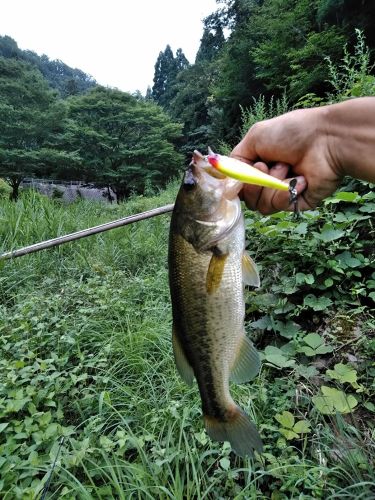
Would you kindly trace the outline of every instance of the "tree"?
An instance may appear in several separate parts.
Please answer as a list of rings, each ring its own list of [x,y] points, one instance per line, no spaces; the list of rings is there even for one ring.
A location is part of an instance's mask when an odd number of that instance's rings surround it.
[[[225,22],[219,13],[214,13],[204,18],[204,26],[203,35],[200,42],[200,46],[197,53],[195,63],[210,62],[216,58],[223,47],[225,43],[225,39],[223,30]]]
[[[157,103],[161,105],[165,104],[165,95],[167,91],[170,86],[176,75],[175,69],[174,58],[170,45],[167,45],[164,51],[159,53],[155,66],[154,78],[153,80],[154,84],[152,88],[152,94],[154,99]]]
[[[5,178],[12,188],[11,199],[18,199],[19,186],[25,176],[43,175],[52,172],[54,168],[61,168],[75,161],[75,155],[66,153],[58,147],[59,137],[63,130],[66,112],[64,104],[57,98],[56,93],[49,88],[48,84],[41,74],[30,65],[21,61],[0,57],[0,176]]]
[[[54,88],[64,97],[81,93],[96,85],[96,81],[89,75],[78,69],[71,68],[61,61],[57,60],[51,60],[45,55],[40,56],[32,51],[19,49],[18,45],[10,36],[0,37],[0,56],[7,58],[12,58],[28,62],[41,72],[52,88]]]
[[[182,164],[182,157],[175,151],[174,142],[181,134],[181,126],[174,124],[157,104],[115,89],[96,87],[84,95],[71,97],[68,101],[71,121],[69,130],[65,137],[67,149],[77,151],[82,160],[82,174],[87,180],[95,182],[103,186],[109,186],[116,193],[118,203],[133,192],[142,193],[149,182],[154,186],[163,186],[171,177],[175,176]]]
[[[169,104],[175,93],[174,87],[178,73],[185,69],[189,66],[189,62],[183,53],[182,49],[178,49],[176,53],[176,57],[174,57],[171,47],[168,44],[164,52],[160,52],[155,65],[154,82],[152,89],[152,96],[155,101],[166,109],[168,109]]]

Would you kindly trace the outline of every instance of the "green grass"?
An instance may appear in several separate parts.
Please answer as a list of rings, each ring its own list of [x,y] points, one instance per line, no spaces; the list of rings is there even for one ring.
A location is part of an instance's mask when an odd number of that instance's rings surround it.
[[[241,459],[232,454],[228,444],[210,442],[204,431],[197,387],[187,388],[175,372],[171,344],[171,317],[166,264],[169,216],[166,215],[0,264],[0,498],[37,498],[41,493],[58,450],[60,436],[65,436],[47,497],[74,499],[110,498],[129,499],[204,499],[375,498],[374,444],[374,335],[375,324],[373,304],[374,258],[371,252],[373,203],[366,188],[349,202],[333,197],[320,212],[305,215],[301,221],[293,222],[288,215],[264,217],[247,214],[249,248],[262,269],[263,287],[257,292],[247,291],[248,313],[247,329],[265,354],[261,375],[252,383],[232,387],[236,399],[255,419],[265,443],[265,455],[254,460]],[[4,251],[173,202],[178,185],[171,185],[166,191],[149,198],[135,198],[120,206],[79,202],[68,206],[28,192],[16,203],[0,201],[0,241]],[[354,411],[322,413],[314,402],[322,386],[332,387],[358,400]],[[306,420],[311,430],[287,440],[276,417],[286,411],[292,414],[296,422]],[[355,370],[359,388],[343,380],[333,380],[327,372],[341,362]],[[328,350],[325,354],[310,354],[305,340],[310,332],[318,335]],[[276,349],[271,356],[269,345]]]

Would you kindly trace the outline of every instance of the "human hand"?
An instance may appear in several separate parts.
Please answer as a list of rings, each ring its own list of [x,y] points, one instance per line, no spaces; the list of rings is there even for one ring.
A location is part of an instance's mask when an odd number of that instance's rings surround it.
[[[231,156],[251,164],[257,168],[281,180],[287,179],[288,174],[297,179],[298,209],[303,210],[309,210],[314,208],[326,197],[335,191],[343,175],[331,153],[330,134],[326,127],[326,109],[322,107],[303,110],[297,110],[272,119],[256,123],[233,150]],[[289,193],[282,191],[245,184],[242,191],[242,197],[249,208],[259,211],[263,214],[269,214],[283,210],[293,210],[293,204],[290,204]]]

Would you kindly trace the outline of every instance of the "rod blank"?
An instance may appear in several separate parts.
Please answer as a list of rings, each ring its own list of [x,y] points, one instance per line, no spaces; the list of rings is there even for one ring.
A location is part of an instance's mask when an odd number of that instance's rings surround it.
[[[0,255],[0,261],[3,260],[10,259],[22,256],[73,241],[109,230],[127,225],[142,220],[173,211],[174,205],[170,204],[147,211],[106,223],[90,228],[48,240],[24,247],[14,251],[6,252]]]

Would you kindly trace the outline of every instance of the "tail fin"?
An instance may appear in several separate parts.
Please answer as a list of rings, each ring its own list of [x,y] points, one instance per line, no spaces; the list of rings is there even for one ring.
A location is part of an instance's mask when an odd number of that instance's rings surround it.
[[[205,415],[204,417],[206,430],[211,439],[218,441],[229,441],[234,452],[240,456],[253,456],[254,450],[262,454],[263,445],[259,434],[254,424],[244,412],[242,409],[237,406],[231,412],[231,417],[226,421],[220,421],[216,418]]]

